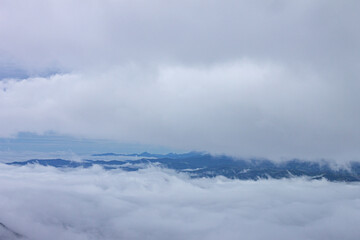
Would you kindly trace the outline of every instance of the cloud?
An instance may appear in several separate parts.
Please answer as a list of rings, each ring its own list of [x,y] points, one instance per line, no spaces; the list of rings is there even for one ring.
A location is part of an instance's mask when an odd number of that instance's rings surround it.
[[[99,168],[81,169],[65,171],[47,167],[13,167],[0,165],[2,183],[0,187],[1,200],[0,205],[1,214],[0,221],[13,230],[33,239],[123,239],[232,239],[236,238],[257,239],[268,237],[302,239],[354,239],[360,234],[357,225],[359,221],[359,184],[332,183],[324,180],[308,181],[300,178],[294,179],[250,181],[229,180],[221,177],[210,179],[192,179],[165,169],[150,168],[136,172],[106,171]]]
[[[360,48],[358,25],[360,5],[358,1],[246,1],[161,1],[80,1],[30,0],[25,3],[16,0],[1,1],[0,16],[0,64],[1,86],[0,99],[1,135],[7,137],[21,131],[40,133],[48,131],[79,137],[115,139],[124,142],[160,145],[189,150],[201,150],[246,156],[320,158],[329,158],[358,160],[360,146],[359,107],[358,103]]]
[[[243,59],[238,61],[200,67],[163,65],[156,68],[147,68],[133,64],[109,69],[101,72],[65,74],[54,75],[47,78],[30,78],[23,81],[11,80],[0,82],[0,88],[7,90],[0,93],[0,117],[5,124],[0,126],[2,136],[7,137],[22,131],[41,133],[53,131],[63,134],[91,138],[112,139],[116,141],[168,146],[180,149],[209,151],[215,153],[224,153],[246,156],[321,158],[321,157],[355,159],[359,153],[358,147],[360,133],[358,126],[359,114],[356,95],[343,96],[348,87],[326,81],[311,71],[301,71],[294,75],[292,70],[280,64]]]
[[[10,137],[22,132],[45,133],[49,131],[68,136],[165,146],[184,150],[198,150],[242,156],[257,156],[269,158],[333,158],[339,160],[359,160],[360,149],[359,66],[360,60],[359,1],[232,1],[169,1],[55,0],[1,0],[0,5],[0,137]],[[167,170],[148,169],[137,172],[105,171],[99,168],[69,171],[40,167],[13,167],[0,165],[1,182],[0,220],[10,229],[35,239],[258,239],[271,237],[278,239],[355,239],[359,234],[359,185],[297,179],[260,181],[255,182],[223,179],[190,179]]]
[[[89,68],[133,62],[143,62],[148,63],[161,62],[212,63],[222,61],[231,61],[240,57],[247,57],[292,63],[336,73],[335,67],[354,71],[354,67],[358,65],[359,35],[356,25],[359,19],[358,12],[360,5],[356,0],[343,2],[319,0],[315,1],[259,1],[255,2],[247,0],[237,1],[207,1],[199,0],[182,2],[158,0],[151,3],[142,0],[132,1],[125,0],[119,1],[106,0],[82,1],[31,0],[24,3],[18,0],[4,0],[1,4],[0,47],[3,57],[11,59],[30,71],[54,66],[63,69]]]

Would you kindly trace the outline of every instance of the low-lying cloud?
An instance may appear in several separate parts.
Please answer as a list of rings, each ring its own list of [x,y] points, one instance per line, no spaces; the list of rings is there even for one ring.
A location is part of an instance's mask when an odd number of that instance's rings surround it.
[[[360,220],[360,193],[359,184],[334,183],[323,180],[308,181],[301,178],[276,180],[243,181],[226,179],[221,177],[210,179],[191,179],[185,175],[175,173],[165,169],[150,168],[136,172],[105,171],[97,167],[89,169],[61,170],[49,167],[32,166],[14,167],[1,164],[0,169],[1,184],[0,189],[0,221],[12,230],[22,234],[31,239],[139,239],[232,239],[236,238],[251,239],[273,238],[283,239],[357,239],[360,233],[357,224]]]
[[[5,124],[0,125],[1,137],[8,137],[22,131],[34,132],[40,134],[50,131],[78,137],[110,139],[125,142],[168,146],[184,150],[202,150],[216,153],[273,158],[283,157],[322,158],[357,160],[359,155],[360,129],[358,125],[359,113],[356,95],[343,96],[349,90],[348,86],[329,81],[308,70],[296,71],[281,64],[244,59],[238,61],[212,65],[192,67],[177,65],[173,66],[167,65],[148,68],[138,65],[129,65],[109,69],[103,72],[63,74],[56,75],[46,78],[30,78],[22,81],[12,80],[0,82],[0,109],[0,117]]]

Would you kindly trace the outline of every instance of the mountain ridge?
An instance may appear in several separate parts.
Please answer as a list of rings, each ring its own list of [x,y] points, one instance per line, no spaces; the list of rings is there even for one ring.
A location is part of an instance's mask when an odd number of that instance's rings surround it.
[[[179,154],[172,153],[168,154],[153,154],[145,152],[138,154],[119,154],[113,153],[95,154],[91,155],[94,159],[84,159],[81,161],[73,161],[59,158],[53,159],[32,159],[25,161],[16,161],[5,164],[21,166],[32,164],[36,164],[44,166],[50,166],[58,168],[79,168],[77,167],[88,168],[98,164],[107,170],[120,169],[127,171],[134,171],[155,165],[160,167],[172,169],[178,172],[183,172],[189,174],[192,178],[224,176],[229,178],[247,180],[247,179],[256,180],[262,178],[276,178],[274,179],[297,177],[305,176],[314,179],[324,178],[331,181],[344,181],[349,182],[356,181],[360,181],[360,163],[356,162],[351,162],[347,168],[332,169],[330,162],[324,161],[318,162],[304,161],[295,159],[277,163],[266,159],[241,159],[230,157],[225,155],[215,156],[206,153],[194,152]],[[142,158],[135,160],[120,160],[112,159],[108,160],[98,159],[95,158],[104,156],[111,157],[121,156],[130,157],[137,156]]]

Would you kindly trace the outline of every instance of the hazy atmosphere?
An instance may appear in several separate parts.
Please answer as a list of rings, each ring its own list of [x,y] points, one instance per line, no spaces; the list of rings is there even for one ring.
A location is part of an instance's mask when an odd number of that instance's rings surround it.
[[[0,240],[91,239],[207,239],[344,239],[355,240],[359,239],[360,205],[360,1],[314,0],[222,0],[146,0],[0,0]]]
[[[129,143],[161,145],[183,150],[197,150],[243,156],[272,157],[328,158],[358,160],[360,146],[359,103],[360,32],[358,27],[360,6],[358,1],[163,1],[83,1],[31,0],[26,2],[15,0],[0,0],[0,78],[1,138],[14,137],[19,132],[45,133],[49,131],[81,138],[106,139]]]

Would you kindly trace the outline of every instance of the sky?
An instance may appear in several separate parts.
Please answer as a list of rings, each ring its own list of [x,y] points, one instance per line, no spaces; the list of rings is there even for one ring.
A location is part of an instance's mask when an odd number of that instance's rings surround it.
[[[293,1],[274,0],[266,1],[229,0],[225,1],[205,0],[166,1],[62,0],[0,0],[0,139],[15,138],[24,133],[43,136],[50,132],[69,138],[112,141],[123,144],[146,146],[159,146],[170,149],[203,151],[248,157],[320,159],[327,158],[341,161],[359,160],[360,146],[359,68],[360,64],[360,1],[315,0]]]
[[[72,159],[73,158],[77,159],[81,156],[90,156],[91,154],[106,153],[138,153],[147,152],[164,154],[172,152],[183,153],[180,149],[176,149],[157,145],[150,145],[135,143],[126,143],[112,140],[100,139],[79,138],[70,136],[60,135],[55,133],[47,132],[41,135],[25,132],[21,132],[14,137],[8,138],[0,138],[0,156],[1,154],[0,162],[3,160],[12,160],[17,159],[28,160],[30,155],[32,159],[37,156],[41,156],[42,158],[47,157]]]

